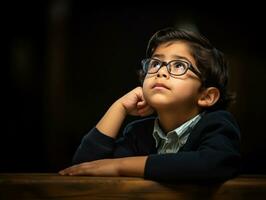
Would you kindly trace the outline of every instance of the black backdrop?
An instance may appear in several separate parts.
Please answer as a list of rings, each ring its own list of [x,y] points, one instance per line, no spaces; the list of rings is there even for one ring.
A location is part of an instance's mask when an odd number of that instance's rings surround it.
[[[230,84],[231,89],[237,92],[237,102],[230,110],[235,116],[242,131],[243,173],[266,173],[264,116],[265,112],[265,82],[266,78],[265,53],[265,37],[263,13],[258,5],[245,8],[234,8],[224,5],[215,6],[211,9],[197,6],[181,5],[129,5],[120,7],[104,5],[99,6],[83,4],[68,0],[57,0],[50,2],[21,2],[8,5],[5,13],[7,37],[7,44],[5,61],[3,65],[5,82],[3,93],[3,108],[4,122],[0,142],[0,172],[55,172],[69,165],[73,154],[83,135],[94,126],[114,100],[139,84],[136,71],[140,68],[140,61],[145,55],[145,49],[149,38],[156,30],[168,26],[176,26],[193,28],[198,30],[211,40],[213,44],[227,55],[231,67]],[[129,117],[127,121],[134,120]]]

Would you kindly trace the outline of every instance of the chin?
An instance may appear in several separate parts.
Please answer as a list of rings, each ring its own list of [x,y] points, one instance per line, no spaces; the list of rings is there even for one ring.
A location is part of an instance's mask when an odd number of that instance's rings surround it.
[[[169,106],[172,104],[168,102],[170,101],[161,100],[159,99],[155,99],[157,100],[148,101],[148,104],[155,109],[155,110],[169,107]]]

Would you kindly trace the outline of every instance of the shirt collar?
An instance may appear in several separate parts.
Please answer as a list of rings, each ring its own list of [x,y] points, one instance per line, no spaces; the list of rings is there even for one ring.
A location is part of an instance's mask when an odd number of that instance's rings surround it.
[[[153,136],[156,142],[156,147],[158,147],[160,141],[163,140],[167,140],[167,136],[174,133],[177,137],[177,138],[181,138],[181,137],[186,135],[186,133],[190,132],[190,131],[196,124],[201,118],[204,113],[200,113],[191,119],[187,121],[175,129],[171,131],[166,134],[163,132],[159,125],[159,121],[158,116],[155,120],[154,125]]]

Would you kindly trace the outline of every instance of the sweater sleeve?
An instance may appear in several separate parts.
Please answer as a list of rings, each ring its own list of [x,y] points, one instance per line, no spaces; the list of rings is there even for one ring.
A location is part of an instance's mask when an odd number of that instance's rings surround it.
[[[200,133],[197,141],[199,141],[197,145],[188,151],[183,151],[173,154],[165,154],[161,155],[155,154],[149,155],[145,167],[144,175],[146,179],[159,180],[159,181],[188,180],[225,180],[234,176],[238,170],[240,161],[239,144],[240,140],[238,128],[229,119],[221,119],[211,115],[205,119],[204,122],[201,122],[201,126],[196,127]]]
[[[136,120],[128,124],[123,131],[122,135],[118,139],[114,139],[100,132],[97,128],[93,128],[90,132],[85,135],[82,140],[74,155],[72,162],[74,164],[96,160],[100,159],[113,158],[136,156],[147,155],[155,151],[155,144],[152,138],[152,135],[146,133],[151,133],[152,129],[153,129],[154,117],[150,117],[142,119]]]
[[[112,156],[114,145],[115,140],[112,138],[107,136],[100,132],[97,128],[93,128],[89,133],[84,136],[81,142],[74,155],[72,162],[74,164],[96,160],[101,159],[108,158]]]

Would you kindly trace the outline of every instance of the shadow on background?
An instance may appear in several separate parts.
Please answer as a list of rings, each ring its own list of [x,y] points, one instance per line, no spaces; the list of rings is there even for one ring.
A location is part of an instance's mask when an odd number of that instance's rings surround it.
[[[84,4],[79,4],[74,1],[55,0],[51,3],[43,3],[10,5],[10,12],[6,15],[8,24],[8,32],[7,65],[8,71],[6,84],[8,91],[5,98],[5,116],[4,131],[1,136],[1,172],[55,172],[69,165],[73,154],[83,135],[93,127],[111,104],[119,97],[139,84],[136,71],[140,68],[140,61],[145,55],[145,50],[149,37],[158,29],[169,26],[184,26],[198,30],[208,38],[219,49],[227,55],[231,68],[231,75],[230,85],[231,89],[237,92],[237,103],[230,109],[239,123],[242,133],[243,173],[265,173],[266,169],[265,128],[265,82],[266,78],[265,53],[265,32],[261,27],[263,23],[263,13],[255,9],[230,10],[226,9],[211,10],[171,5],[160,11],[162,5],[144,6],[128,6],[123,9],[108,9],[108,6],[100,7]],[[129,117],[127,121],[134,119]]]

